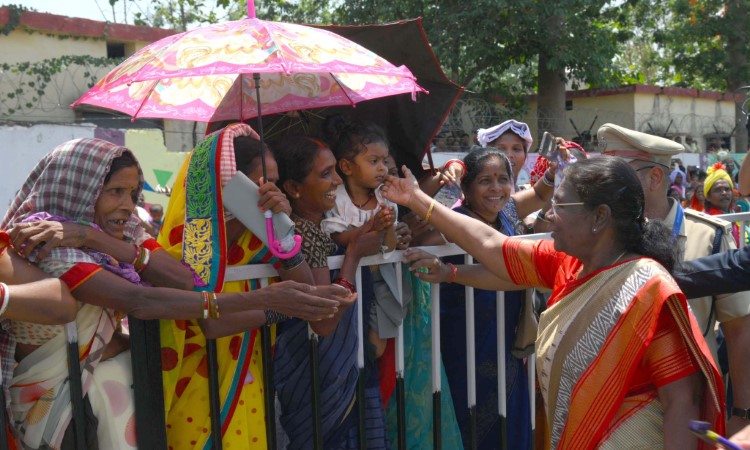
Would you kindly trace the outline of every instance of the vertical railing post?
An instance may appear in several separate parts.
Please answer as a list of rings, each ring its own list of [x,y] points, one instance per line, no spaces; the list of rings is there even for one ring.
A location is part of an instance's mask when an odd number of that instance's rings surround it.
[[[362,283],[362,270],[360,265],[357,269],[355,280],[357,289],[359,293],[356,303],[357,311],[357,329],[358,349],[357,354],[358,378],[357,393],[358,415],[358,426],[359,448],[362,450],[366,450],[367,446],[367,442],[365,420],[365,391],[364,368],[363,314]]]
[[[442,382],[440,338],[440,284],[434,282],[431,286],[431,339],[432,343],[431,354],[431,372],[433,399],[433,449],[440,450],[442,446],[441,400]]]
[[[527,374],[529,382],[529,393],[531,430],[531,449],[535,448],[534,440],[535,436],[536,400],[536,384],[535,382],[536,378],[535,363],[536,361],[535,352],[526,358],[527,362]]]
[[[396,362],[396,382],[397,404],[397,425],[398,447],[401,450],[407,450],[406,438],[405,399],[404,372],[404,349],[403,320],[398,327],[398,334],[396,340],[395,352]],[[402,262],[396,263],[396,272],[398,291],[399,302],[403,303],[403,285]]]
[[[505,323],[505,292],[501,291],[497,291],[496,296],[496,320],[497,362],[498,371],[497,376],[498,400],[498,408],[500,436],[500,449],[507,450],[508,446],[507,412],[506,383],[506,346]]]
[[[474,305],[474,289],[470,286],[465,286],[466,316],[466,345],[467,367],[467,406],[469,410],[469,446],[472,450],[476,449],[478,444],[477,431],[476,390],[475,336]],[[471,255],[465,254],[465,264],[473,264],[473,258]]]
[[[275,392],[273,378],[273,358],[271,340],[270,326],[264,325],[260,327],[261,343],[261,361],[263,376],[264,402],[266,431],[267,449],[274,450],[277,448],[276,441],[276,424],[275,401]],[[260,278],[260,284],[261,288],[268,286],[269,283],[267,278]]]
[[[323,450],[321,411],[320,384],[319,369],[318,336],[308,324],[309,351],[311,378],[311,400],[313,412],[313,448],[316,450]]]
[[[69,391],[71,400],[72,412],[72,421],[74,429],[74,439],[76,450],[83,450],[86,448],[85,439],[85,416],[80,364],[77,325],[75,320],[65,325],[67,344],[66,348],[68,361],[69,383]]]
[[[206,341],[206,352],[208,375],[209,399],[210,407],[211,429],[211,448],[214,450],[221,450],[223,447],[223,442],[221,418],[221,403],[218,372],[218,354],[216,344],[216,340],[207,338]]]
[[[130,338],[135,418],[137,431],[136,436],[138,447],[144,449],[162,449],[167,448],[166,423],[162,377],[160,326],[160,320],[141,320],[129,315],[128,320]]]

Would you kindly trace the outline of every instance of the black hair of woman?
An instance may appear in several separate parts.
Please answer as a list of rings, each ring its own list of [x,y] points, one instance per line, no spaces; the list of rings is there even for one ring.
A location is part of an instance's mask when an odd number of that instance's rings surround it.
[[[102,185],[106,185],[114,174],[123,169],[133,167],[138,168],[139,178],[143,176],[139,165],[133,154],[129,151],[125,151],[119,156],[113,159],[109,170],[106,174]],[[141,182],[138,189],[132,193],[132,199],[134,204],[139,204],[140,198],[142,195],[143,183]]]
[[[609,206],[617,238],[626,250],[655,259],[671,273],[678,259],[677,248],[670,230],[660,221],[653,220],[647,221],[644,212],[645,202],[643,190],[636,173],[624,159],[617,157],[584,159],[566,168],[565,182],[574,188],[581,201],[588,210],[601,205]]]
[[[276,143],[276,147],[284,150],[279,152],[276,158],[279,170],[279,176],[278,187],[284,191],[284,181],[291,180],[301,184],[309,174],[312,169],[314,160],[321,148],[328,147],[322,142],[312,137],[298,135],[298,136],[286,136]]]
[[[513,174],[511,164],[508,158],[503,152],[492,147],[475,147],[464,157],[463,161],[466,168],[465,174],[461,181],[461,186],[463,190],[468,189],[479,174],[482,168],[487,161],[494,157],[503,161],[508,174],[512,180]]]
[[[248,173],[255,165],[257,159],[261,157],[262,149],[261,144],[259,140],[251,136],[239,136],[234,138],[234,149],[236,169],[244,173]],[[263,150],[272,154],[275,158],[275,154],[267,144],[263,146]]]

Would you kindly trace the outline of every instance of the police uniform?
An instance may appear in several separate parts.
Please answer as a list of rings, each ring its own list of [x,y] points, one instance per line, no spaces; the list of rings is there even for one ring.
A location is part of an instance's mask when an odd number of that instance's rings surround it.
[[[717,232],[721,233],[718,251],[723,251],[736,248],[731,232],[731,224],[721,219],[689,209],[684,209],[673,199],[669,199],[670,209],[663,222],[672,230],[683,250],[682,258],[686,261],[713,254]],[[603,154],[617,156],[630,160],[649,162],[663,166],[668,176],[672,156],[684,151],[684,147],[677,142],[657,136],[642,133],[612,124],[603,124],[598,131],[598,139],[605,147]],[[704,335],[714,357],[717,362],[715,323],[750,315],[750,291],[736,293],[697,298],[688,301],[691,309]]]
[[[719,245],[719,252],[737,248],[731,233],[731,222],[687,208],[684,212],[684,220],[677,236],[683,251],[682,259],[688,261],[712,254],[717,233],[720,229],[721,234]],[[736,293],[696,298],[688,300],[692,311],[715,359],[717,358],[715,324],[750,315],[750,290]],[[676,201],[669,199],[671,206],[670,211],[664,221],[666,225],[673,228],[678,210]]]

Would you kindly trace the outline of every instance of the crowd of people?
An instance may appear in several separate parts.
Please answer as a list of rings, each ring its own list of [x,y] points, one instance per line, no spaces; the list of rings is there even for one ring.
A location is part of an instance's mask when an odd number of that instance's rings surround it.
[[[267,448],[267,385],[275,392],[278,447],[293,449],[311,448],[318,438],[325,449],[394,448],[400,415],[405,413],[408,448],[432,448],[431,283],[441,283],[441,441],[444,448],[498,448],[501,439],[511,448],[614,448],[706,448],[687,428],[691,420],[707,421],[711,429],[750,449],[750,299],[749,250],[738,250],[738,233],[727,222],[711,216],[731,211],[732,189],[750,190],[742,168],[715,165],[705,173],[673,165],[672,157],[685,150],[681,144],[612,124],[601,125],[597,137],[604,147],[603,156],[590,159],[580,147],[558,137],[559,159],[538,161],[529,186],[518,186],[519,174],[534,142],[528,125],[512,119],[477,132],[476,143],[462,160],[454,159],[419,181],[390,153],[388,137],[379,126],[338,115],[329,117],[318,134],[286,137],[266,146],[248,124],[234,123],[206,136],[187,157],[178,174],[166,209],[152,204],[149,218],[140,219],[137,210],[144,182],[140,165],[130,150],[96,138],[65,141],[39,162],[17,194],[0,225],[0,342],[9,446],[26,449],[73,448],[82,440],[87,448],[122,449],[137,448],[129,335],[123,318],[159,319],[166,436],[170,449],[207,448],[216,438],[232,449]],[[301,252],[283,259],[224,207],[222,190],[239,171],[258,184],[258,210],[289,215],[303,244]],[[465,285],[474,287],[476,379],[467,380]],[[272,263],[278,275],[268,280],[225,281],[228,267]],[[403,331],[405,412],[398,412],[395,398],[394,338]],[[437,257],[418,247],[455,242],[478,262]],[[498,367],[496,291],[504,291],[504,367]],[[81,383],[70,383],[68,343],[77,341]],[[504,373],[508,421],[503,425],[497,411],[499,375]],[[389,263],[362,267],[360,285],[356,283],[361,258],[381,253]],[[532,436],[530,386],[538,384],[536,435]],[[318,335],[315,376],[310,372],[309,329]],[[260,358],[264,343],[273,345],[270,381]],[[84,416],[74,415],[71,395],[81,385]],[[552,240],[525,240],[519,235],[550,230]],[[442,205],[440,191],[453,187],[462,195]],[[319,417],[310,406],[314,382],[320,390]],[[477,406],[468,410],[468,383],[477,387]],[[342,268],[331,272],[327,257],[343,254]],[[358,337],[365,342],[364,370],[357,365]],[[530,378],[525,364],[535,351],[537,379]],[[214,393],[220,405],[218,429],[211,411]],[[390,262],[395,250],[403,250],[403,268]],[[738,274],[731,285],[721,280],[728,273]],[[363,315],[360,321],[354,302],[361,302]]]

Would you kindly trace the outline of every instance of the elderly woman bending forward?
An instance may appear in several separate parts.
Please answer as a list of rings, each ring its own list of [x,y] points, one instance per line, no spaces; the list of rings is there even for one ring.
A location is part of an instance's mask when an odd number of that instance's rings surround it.
[[[547,217],[551,224],[553,241],[529,241],[509,238],[484,224],[446,209],[418,190],[413,178],[388,178],[384,191],[387,198],[414,210],[484,265],[458,267],[455,281],[484,289],[511,290],[523,286],[539,286],[553,289],[548,308],[541,317],[537,339],[537,373],[545,406],[548,448],[696,448],[698,444],[687,429],[689,419],[704,419],[720,432],[723,428],[723,396],[720,378],[694,319],[688,312],[685,298],[668,273],[675,261],[670,235],[660,223],[644,220],[644,196],[635,173],[621,158],[602,158],[578,162],[569,168],[564,182],[555,193]],[[453,274],[436,258],[419,250],[409,250],[405,260],[430,269],[420,277],[432,282],[448,280]]]

